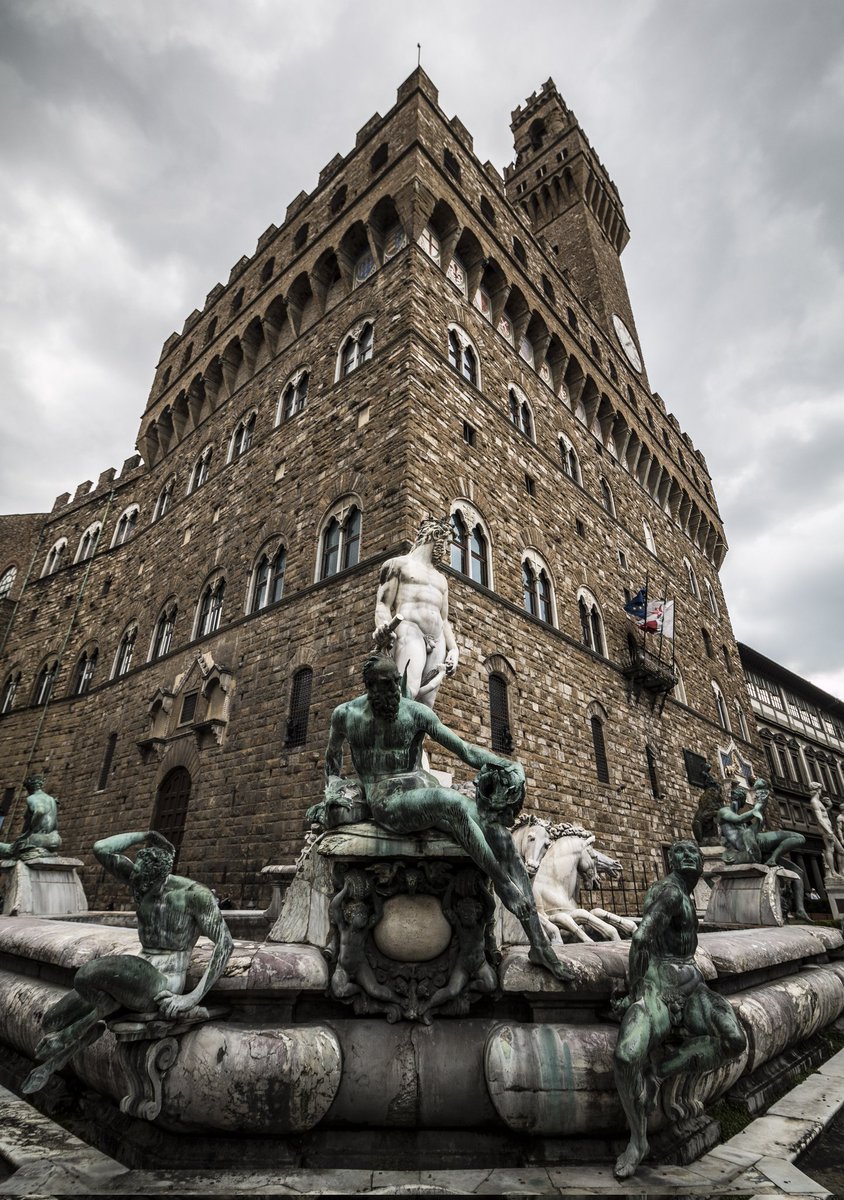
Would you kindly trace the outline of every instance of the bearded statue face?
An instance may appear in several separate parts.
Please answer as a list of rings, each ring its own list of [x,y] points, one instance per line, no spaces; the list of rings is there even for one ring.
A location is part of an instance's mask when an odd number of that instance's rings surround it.
[[[365,678],[365,685],[370,704],[375,715],[388,720],[394,720],[398,714],[401,697],[401,681],[393,663],[392,670],[385,668],[369,672]]]

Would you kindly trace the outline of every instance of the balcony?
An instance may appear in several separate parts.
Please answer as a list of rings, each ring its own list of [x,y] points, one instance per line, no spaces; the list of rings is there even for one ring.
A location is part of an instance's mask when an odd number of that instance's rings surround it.
[[[643,694],[648,698],[653,709],[659,704],[659,712],[663,709],[666,696],[674,689],[678,682],[678,678],[671,668],[671,664],[643,646],[638,645],[630,650],[628,664],[623,668],[623,673],[628,682],[628,698],[634,698],[638,701]]]

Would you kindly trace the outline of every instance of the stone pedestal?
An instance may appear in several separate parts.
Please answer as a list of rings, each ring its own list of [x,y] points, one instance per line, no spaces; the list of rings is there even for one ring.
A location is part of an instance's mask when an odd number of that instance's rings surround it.
[[[261,869],[262,880],[272,886],[272,896],[269,906],[264,912],[264,916],[271,929],[281,914],[285,895],[296,873],[296,866],[292,864],[286,865],[269,865]]]
[[[844,916],[844,876],[827,874],[825,880],[825,887],[832,915],[835,920],[841,920]]]
[[[699,845],[703,861],[703,873],[692,894],[692,898],[699,918],[703,918],[706,913],[712,890],[713,872],[723,865],[723,847],[719,845]]]
[[[4,894],[2,916],[61,916],[88,911],[88,902],[77,870],[84,866],[81,860],[56,856],[46,856],[25,861],[9,859],[0,861],[0,889]]]
[[[705,915],[706,923],[739,926],[783,926],[785,922],[781,900],[781,887],[797,879],[795,872],[779,867],[770,867],[755,863],[723,865],[714,871],[711,877],[712,890]]]

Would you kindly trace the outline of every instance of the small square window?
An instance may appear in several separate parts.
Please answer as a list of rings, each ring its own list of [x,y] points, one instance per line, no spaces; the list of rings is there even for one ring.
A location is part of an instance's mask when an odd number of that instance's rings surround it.
[[[575,524],[575,530],[578,537],[585,538],[585,527],[583,521],[576,517]]]
[[[524,478],[526,491],[532,497],[536,495],[535,479],[528,474],[525,474]]]
[[[186,694],[183,699],[179,724],[182,725],[190,723],[194,718],[196,710],[198,696],[198,692],[192,692]]]
[[[466,444],[470,446],[475,446],[476,442],[476,429],[469,423],[465,421],[463,423],[463,439]]]

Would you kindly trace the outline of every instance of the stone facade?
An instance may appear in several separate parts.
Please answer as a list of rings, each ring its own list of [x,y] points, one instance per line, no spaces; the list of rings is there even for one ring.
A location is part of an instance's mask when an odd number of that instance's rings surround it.
[[[49,792],[59,797],[66,850],[89,860],[92,840],[117,829],[147,828],[155,812],[166,830],[185,824],[179,867],[240,905],[264,902],[257,875],[265,863],[291,861],[301,846],[304,809],[318,797],[328,719],[334,705],[360,691],[359,666],[369,648],[378,571],[383,559],[407,549],[422,517],[452,512],[487,545],[477,541],[448,569],[452,620],[461,650],[459,674],[441,688],[437,712],[465,738],[487,745],[505,735],[529,774],[528,806],[596,829],[602,848],[632,868],[662,871],[661,847],[688,830],[698,797],[688,778],[684,750],[712,759],[733,735],[744,758],[760,760],[758,745],[741,736],[748,703],[718,571],[727,548],[705,460],[647,383],[618,255],[628,237],[619,195],[551,81],[513,116],[517,160],[502,176],[474,156],[471,137],[457,118],[446,119],[426,74],[418,69],[400,86],[395,108],[366,122],[351,151],[327,164],[313,193],[302,193],[206,300],[165,343],[140,429],[137,458],[58,499],[52,512],[24,527],[0,525],[0,566],[19,564],[0,681],[21,673],[17,693],[0,720],[0,760],[13,828],[23,812],[14,795],[30,767],[45,768]],[[620,607],[646,580],[676,598],[678,684],[662,708],[629,689],[630,623]],[[260,610],[262,557],[270,573],[280,547],[286,552],[283,594]],[[506,684],[506,705],[492,738],[490,676]],[[341,534],[335,573],[323,578],[325,528]],[[86,881],[92,908],[114,899],[107,882],[90,873]],[[526,612],[524,561],[547,589]],[[301,699],[305,668],[313,671],[305,737]],[[607,770],[597,770],[595,737],[604,734]],[[23,547],[41,540],[31,570]],[[432,767],[451,766],[434,750]]]
[[[784,823],[806,836],[806,847],[790,856],[804,869],[812,887],[823,894],[825,873],[821,833],[809,803],[810,781],[817,780],[834,806],[830,814],[833,828],[844,804],[844,703],[748,646],[738,643],[738,650],[746,676],[756,730],[764,748],[766,768]]]

